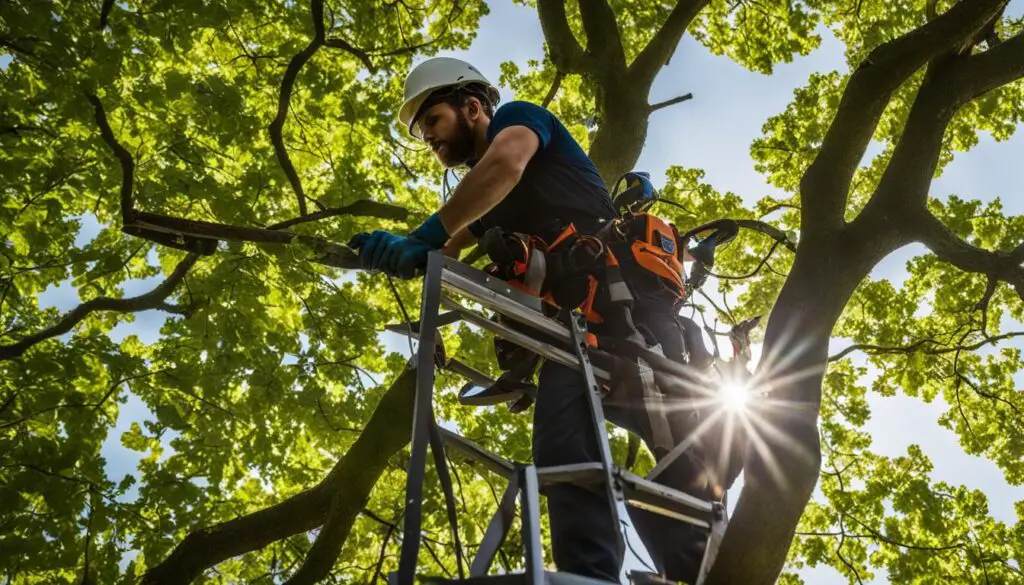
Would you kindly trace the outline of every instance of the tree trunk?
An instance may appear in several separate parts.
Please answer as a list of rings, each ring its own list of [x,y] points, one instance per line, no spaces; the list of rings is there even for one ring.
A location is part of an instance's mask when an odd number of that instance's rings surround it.
[[[738,584],[769,585],[775,583],[783,567],[799,520],[817,482],[821,459],[817,420],[820,408],[821,386],[826,366],[829,340],[833,328],[847,302],[874,262],[843,252],[851,246],[840,233],[826,245],[820,242],[802,242],[793,267],[770,316],[757,378],[774,389],[765,405],[755,409],[751,419],[751,443],[744,469],[744,486],[706,585]]]
[[[143,585],[188,585],[207,569],[229,558],[262,548],[286,537],[311,530],[323,524],[336,497],[335,506],[345,508],[339,522],[347,523],[346,535],[356,517],[364,507],[375,484],[385,469],[390,458],[400,451],[410,440],[416,369],[408,368],[391,384],[356,441],[321,483],[278,504],[245,516],[190,533],[163,562],[149,570],[142,579]]]
[[[613,189],[615,181],[624,173],[633,170],[642,151],[647,135],[649,107],[647,103],[647,88],[631,87],[622,87],[610,92],[598,91],[599,128],[593,135],[589,155],[595,164],[609,190]],[[606,87],[612,83],[608,82],[597,87]]]

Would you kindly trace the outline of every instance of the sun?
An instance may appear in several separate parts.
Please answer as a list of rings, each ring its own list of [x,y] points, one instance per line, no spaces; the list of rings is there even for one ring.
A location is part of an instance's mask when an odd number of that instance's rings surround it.
[[[719,399],[724,408],[729,411],[737,413],[745,411],[749,404],[751,396],[750,389],[745,384],[730,382],[724,384],[719,391]]]

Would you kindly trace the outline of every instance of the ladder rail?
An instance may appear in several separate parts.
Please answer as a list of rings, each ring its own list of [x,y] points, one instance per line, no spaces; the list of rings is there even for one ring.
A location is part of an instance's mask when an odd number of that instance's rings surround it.
[[[434,354],[437,335],[437,323],[441,294],[441,274],[443,267],[443,259],[439,253],[429,253],[423,288],[419,344],[416,359],[416,379],[415,400],[409,464],[407,470],[407,479],[405,504],[406,508],[398,573],[398,585],[414,585],[421,537],[423,484],[426,470],[427,449],[430,439],[430,427],[433,421]]]
[[[511,527],[517,497],[521,505],[525,571],[522,582],[538,585],[548,582],[553,574],[544,570],[540,530],[540,487],[554,483],[569,482],[603,486],[620,551],[624,545],[619,520],[619,503],[651,511],[703,528],[720,538],[727,520],[720,502],[708,502],[635,475],[613,463],[603,407],[604,392],[598,381],[611,382],[611,373],[591,364],[585,319],[578,313],[568,313],[568,326],[543,314],[539,300],[437,252],[430,252],[424,280],[420,320],[415,335],[419,342],[415,359],[417,371],[412,437],[406,489],[406,509],[398,571],[392,574],[392,584],[414,585],[422,534],[423,494],[428,446],[440,457],[449,448],[510,481],[471,564],[467,583],[489,578],[487,573]],[[435,368],[448,365],[436,363],[435,351],[439,327],[464,320],[553,361],[579,370],[583,376],[594,435],[599,447],[599,461],[545,468],[514,463],[445,428],[432,429]],[[530,327],[540,335],[572,345],[571,352],[487,318],[455,301],[456,294]],[[485,379],[485,375],[453,359],[457,367],[452,369],[471,379]],[[709,540],[697,584],[702,583],[713,557]],[[447,509],[454,505],[452,491],[444,489]],[[673,363],[666,373],[675,374],[680,366]],[[652,364],[659,370],[665,357]],[[451,312],[440,313],[442,306]]]

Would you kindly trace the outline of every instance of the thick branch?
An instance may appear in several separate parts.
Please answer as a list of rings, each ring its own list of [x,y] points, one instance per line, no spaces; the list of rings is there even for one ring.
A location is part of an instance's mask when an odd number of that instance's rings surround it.
[[[122,170],[122,183],[120,193],[120,201],[123,223],[130,223],[133,206],[133,193],[134,161],[129,151],[117,141],[109,124],[101,101],[97,95],[87,93],[87,97],[94,109],[96,122],[100,129],[102,138],[114,153],[120,162]]]
[[[903,226],[898,209],[907,206],[924,205],[939,161],[945,131],[957,108],[948,72],[951,63],[962,58],[951,56],[930,64],[924,79],[916,95],[903,130],[871,200],[864,211],[864,230],[878,232],[886,227],[900,231]]]
[[[935,57],[957,47],[989,22],[1005,5],[1007,0],[970,0],[956,3],[946,12],[926,24],[876,48],[850,78],[834,118],[830,125],[818,154],[802,179],[801,192],[803,199],[803,228],[811,233],[827,234],[842,225],[846,199],[852,179],[892,93],[912,75]]]
[[[585,73],[590,67],[589,59],[570,28],[563,0],[537,0],[538,11],[544,35],[547,42],[551,60],[557,70],[563,73]]]
[[[143,585],[184,585],[190,583],[207,569],[229,558],[262,548],[276,541],[311,530],[324,523],[334,497],[347,503],[341,505],[346,511],[338,521],[347,523],[346,534],[355,518],[363,509],[373,487],[386,467],[389,459],[408,443],[412,416],[415,369],[406,369],[392,384],[381,400],[360,436],[321,483],[278,504],[242,517],[192,532],[177,546],[165,560],[148,571],[142,581]]]
[[[1009,251],[988,251],[974,246],[959,238],[936,217],[926,210],[920,210],[910,226],[911,234],[941,259],[965,271],[985,274],[992,278],[1008,283],[1015,289],[1020,298],[1024,301],[1024,243]]]
[[[667,64],[687,28],[699,12],[708,4],[710,0],[677,0],[676,4],[670,13],[665,22],[636,58],[630,67],[630,72],[633,82],[644,87],[649,87],[662,67]]]
[[[296,170],[288,155],[283,138],[283,127],[288,114],[289,105],[293,88],[297,75],[305,64],[321,46],[325,45],[325,38],[323,12],[323,0],[311,0],[311,7],[312,16],[315,33],[314,37],[306,47],[292,58],[287,67],[281,82],[277,115],[269,127],[269,132],[276,156],[297,197],[300,216],[307,213],[306,199],[300,179]]]
[[[953,91],[959,96],[961,103],[965,103],[990,91],[1024,77],[1024,31],[990,49],[962,61],[957,68],[955,85],[951,85],[948,89]]]
[[[271,230],[284,229],[299,224],[344,215],[370,217],[382,219],[403,220],[407,218],[409,214],[407,209],[391,204],[364,199],[341,207],[330,208],[270,225],[266,228]]]
[[[957,110],[966,103],[995,88],[1024,76],[1024,32],[1000,46],[975,56],[953,55],[932,62],[916,96],[903,131],[878,186],[876,193],[865,210],[865,230],[876,231],[885,223],[898,230],[902,228],[899,210],[905,206],[920,206],[925,204],[940,156],[946,128]]]
[[[601,63],[602,71],[615,70],[623,70],[626,66],[625,55],[614,12],[606,0],[579,0],[579,6],[584,29],[587,39],[587,52],[596,57]]]
[[[172,273],[166,280],[149,292],[139,296],[119,299],[106,297],[98,297],[81,304],[63,317],[55,324],[43,330],[24,338],[13,344],[0,346],[0,361],[19,357],[32,346],[44,340],[66,333],[92,313],[98,311],[136,312],[162,307],[166,298],[171,294],[199,257],[190,253],[179,262]]]

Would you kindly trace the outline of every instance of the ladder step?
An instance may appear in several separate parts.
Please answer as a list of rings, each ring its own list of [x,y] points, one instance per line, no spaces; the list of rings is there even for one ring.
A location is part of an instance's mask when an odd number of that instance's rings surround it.
[[[544,583],[529,584],[527,574],[519,573],[499,575],[489,575],[464,579],[424,578],[424,582],[433,585],[610,585],[607,581],[580,576],[570,573],[544,571]]]
[[[621,483],[626,504],[693,524],[709,530],[715,518],[715,508],[713,504],[686,493],[645,479],[617,466],[612,474]],[[603,475],[600,462],[584,463],[538,468],[538,476],[542,487],[560,483],[571,483],[575,485],[593,485],[601,483]]]
[[[680,491],[644,479],[626,470],[618,469],[615,474],[622,485],[627,505],[670,517],[709,530],[715,521],[715,505]]]
[[[702,500],[684,492],[645,479],[617,466],[612,473],[621,484],[627,505],[677,519],[709,530],[716,518],[715,506],[710,502]],[[583,463],[544,467],[536,469],[541,487],[570,482],[575,485],[599,485],[603,477],[601,464],[596,462]],[[483,448],[462,436],[442,428],[441,433],[446,445],[464,457],[479,462],[492,471],[508,477],[515,472],[515,464]]]
[[[601,463],[597,462],[582,463],[543,467],[537,469],[538,477],[541,486],[563,483],[571,483],[577,485],[601,484],[604,476]]]

